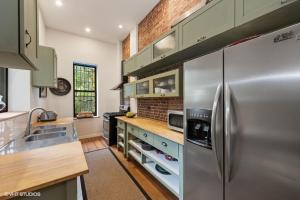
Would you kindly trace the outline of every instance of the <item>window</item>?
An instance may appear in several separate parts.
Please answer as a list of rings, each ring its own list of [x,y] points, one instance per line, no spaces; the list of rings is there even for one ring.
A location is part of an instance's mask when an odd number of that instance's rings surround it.
[[[92,112],[96,117],[97,113],[97,74],[96,76],[97,69],[95,65],[90,65],[78,63],[73,63],[73,81],[74,85],[73,89],[74,94],[74,98],[73,102],[74,106],[74,116],[76,117],[79,112]]]
[[[8,69],[4,68],[0,68],[0,95],[4,97],[3,98],[2,101],[6,103],[6,105],[7,105],[8,99]],[[0,112],[7,112],[7,106],[6,107]]]

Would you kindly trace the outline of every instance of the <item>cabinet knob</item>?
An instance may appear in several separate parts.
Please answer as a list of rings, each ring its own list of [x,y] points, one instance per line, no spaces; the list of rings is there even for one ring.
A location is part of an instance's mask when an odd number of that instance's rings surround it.
[[[281,4],[284,4],[288,3],[289,0],[281,0]]]
[[[148,136],[147,133],[142,134],[145,136],[143,137],[147,137]]]
[[[167,147],[168,146],[166,142],[162,142],[162,144],[161,142],[162,146]]]
[[[197,42],[200,42],[206,39],[206,36],[203,36],[198,39],[197,38]]]

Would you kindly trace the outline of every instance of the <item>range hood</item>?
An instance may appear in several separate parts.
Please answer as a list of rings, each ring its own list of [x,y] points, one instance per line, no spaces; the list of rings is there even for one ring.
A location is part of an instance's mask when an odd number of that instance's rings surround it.
[[[122,89],[124,84],[128,83],[128,77],[127,76],[123,76],[122,78],[122,82],[117,85],[110,90],[121,90]]]

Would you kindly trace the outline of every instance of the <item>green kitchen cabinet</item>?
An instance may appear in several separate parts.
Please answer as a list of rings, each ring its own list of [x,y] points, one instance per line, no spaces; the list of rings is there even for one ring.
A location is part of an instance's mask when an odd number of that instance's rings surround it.
[[[179,36],[178,31],[178,27],[176,26],[169,32],[165,34],[158,39],[154,42],[152,44],[152,50],[153,62],[163,59],[174,53],[178,51],[179,47],[178,36]]]
[[[152,46],[150,45],[146,47],[139,52],[136,57],[136,68],[139,69],[144,67],[148,65],[152,62]]]
[[[135,55],[131,57],[124,62],[124,75],[127,75],[134,71],[138,69],[136,63],[136,57]]]
[[[236,26],[238,26],[255,19],[276,10],[280,8],[296,1],[298,0],[236,0],[236,5],[235,9],[236,17]]]
[[[143,79],[136,81],[136,97],[139,98],[150,97],[152,94],[151,90],[152,86],[152,82],[150,78],[146,78],[144,79]]]
[[[178,97],[182,95],[182,72],[179,68],[175,70],[170,71],[160,74],[156,75],[152,77],[151,78],[153,87],[151,88],[152,90],[152,97]]]
[[[200,9],[184,20],[179,24],[179,41],[181,49],[185,49],[191,47],[200,43],[206,40],[233,28],[235,24],[235,15],[234,10],[235,0],[215,0]]]
[[[32,71],[32,86],[37,87],[49,87],[49,88],[53,87],[57,87],[57,58],[56,53],[54,48],[47,47],[43,46],[40,46],[39,49],[38,68],[40,69],[37,71]]]
[[[134,98],[135,96],[136,89],[134,88],[136,88],[136,84],[133,82],[134,83],[130,83],[124,84],[123,88],[124,86],[124,98]]]
[[[15,68],[23,69],[36,70],[37,68],[38,48],[38,19],[37,4],[37,0],[2,0],[0,3],[0,24],[1,28],[0,33],[0,67]]]

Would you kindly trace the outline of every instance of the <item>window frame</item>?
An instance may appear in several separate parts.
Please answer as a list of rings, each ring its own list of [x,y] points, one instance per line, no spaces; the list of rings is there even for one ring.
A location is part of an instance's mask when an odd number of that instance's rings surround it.
[[[94,117],[97,116],[98,112],[97,107],[98,101],[97,80],[97,65],[93,65],[82,63],[77,62],[73,62],[73,115],[76,119],[77,115],[76,117],[75,100],[75,93],[78,92],[95,92],[95,112],[93,113]],[[75,87],[75,66],[79,66],[84,67],[91,68],[95,69],[95,90],[91,91],[87,90],[76,90]]]
[[[6,105],[6,106],[4,110],[0,111],[0,113],[3,113],[8,112],[8,68],[4,68],[6,76],[6,83],[5,81],[6,87],[6,94],[2,94],[5,95],[6,95],[6,103],[5,101]]]

